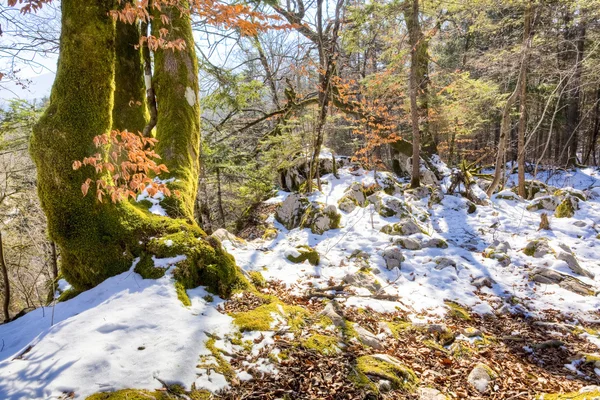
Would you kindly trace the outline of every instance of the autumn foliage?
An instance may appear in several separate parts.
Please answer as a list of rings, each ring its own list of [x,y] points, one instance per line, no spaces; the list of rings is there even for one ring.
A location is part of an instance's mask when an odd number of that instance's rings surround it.
[[[94,137],[94,144],[100,151],[80,161],[73,162],[73,169],[78,170],[83,167],[93,167],[96,179],[87,178],[81,186],[81,190],[84,196],[88,194],[91,186],[95,186],[95,196],[101,203],[106,196],[114,203],[125,200],[130,197],[134,199],[145,190],[151,197],[160,192],[168,197],[172,194],[164,183],[150,178],[151,173],[157,176],[164,172],[168,172],[167,166],[155,162],[161,157],[152,149],[158,140],[126,131],[113,130],[112,132]]]

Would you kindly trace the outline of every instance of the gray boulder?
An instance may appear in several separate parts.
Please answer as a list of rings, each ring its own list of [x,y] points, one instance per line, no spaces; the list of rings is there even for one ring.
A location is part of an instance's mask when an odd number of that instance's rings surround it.
[[[288,229],[290,230],[300,226],[304,214],[311,202],[303,195],[296,193],[291,193],[278,208],[275,214],[275,219]]]
[[[491,387],[492,382],[496,379],[497,375],[493,370],[484,364],[478,364],[473,368],[469,374],[467,379],[468,383],[472,386],[479,392],[483,394],[489,391]]]
[[[411,250],[419,250],[423,247],[421,241],[415,238],[406,237],[402,237],[395,240],[394,239],[394,244],[400,246],[404,249]]]
[[[390,270],[401,267],[401,262],[404,261],[404,257],[401,251],[398,247],[392,247],[385,250],[382,255],[385,261],[387,270]]]
[[[405,218],[399,222],[394,224],[385,225],[381,230],[381,232],[389,235],[408,236],[414,234],[423,232],[423,229],[413,220],[409,218]]]

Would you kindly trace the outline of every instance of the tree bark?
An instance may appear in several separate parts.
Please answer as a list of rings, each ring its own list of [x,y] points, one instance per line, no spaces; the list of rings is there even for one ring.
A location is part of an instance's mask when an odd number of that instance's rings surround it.
[[[199,172],[200,120],[198,70],[198,62],[196,56],[190,16],[181,13],[177,7],[162,5],[161,11],[155,10],[155,17],[152,23],[153,36],[159,37],[161,28],[168,29],[169,33],[167,39],[173,41],[181,38],[186,46],[183,50],[161,49],[156,50],[154,60],[155,65],[153,82],[158,106],[158,119],[156,128],[157,152],[163,157],[163,161],[170,171],[164,176],[175,180],[168,184],[172,191],[179,190],[180,196],[167,197],[160,203],[171,217],[181,217],[194,221],[194,208],[197,191],[197,179]],[[169,17],[169,25],[164,25],[160,17],[161,12]],[[187,2],[181,5],[185,8]]]
[[[518,128],[518,146],[517,151],[518,173],[518,193],[523,199],[527,196],[525,184],[525,133],[527,125],[527,70],[530,56],[532,23],[533,6],[530,0],[525,11],[524,22],[522,67],[520,71],[519,84],[519,104],[520,112]]]
[[[419,82],[418,78],[419,70],[419,64],[418,60],[419,54],[419,42],[423,40],[419,24],[419,4],[418,0],[413,0],[411,4],[405,8],[404,13],[409,34],[409,43],[411,47],[411,57],[409,84],[410,92],[411,115],[412,133],[412,144],[413,146],[412,161],[411,187],[415,188],[420,186],[420,128],[419,124],[420,116],[418,103],[419,87]]]
[[[138,24],[129,24],[117,20],[116,25],[115,50],[115,85],[112,129],[127,130],[131,132],[142,132],[147,123],[148,116],[143,75],[142,49],[139,47],[141,32]]]
[[[2,234],[0,231],[0,268],[2,273],[4,290],[3,311],[4,318],[4,322],[8,322],[10,319],[10,301],[11,297],[10,284],[8,273],[7,265],[4,256],[3,245]]]

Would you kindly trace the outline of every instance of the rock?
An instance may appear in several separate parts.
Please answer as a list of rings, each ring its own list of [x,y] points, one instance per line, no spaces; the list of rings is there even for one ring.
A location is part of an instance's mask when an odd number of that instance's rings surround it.
[[[385,250],[382,255],[385,261],[387,270],[390,270],[401,267],[401,262],[404,261],[404,257],[401,251],[398,247],[392,247]]]
[[[506,190],[501,191],[494,196],[495,199],[509,200],[516,201],[520,201],[521,199],[518,195],[509,189],[504,189]]]
[[[562,274],[554,270],[547,268],[539,267],[532,272],[530,279],[535,282],[542,284],[556,284],[565,289],[584,296],[592,296],[596,295],[596,291],[592,286],[585,283],[576,278]]]
[[[555,211],[560,203],[560,201],[557,197],[553,196],[544,196],[537,198],[533,201],[527,206],[527,210],[532,211],[542,210],[542,209],[550,211]]]
[[[432,388],[419,388],[418,392],[419,400],[446,400],[447,398],[446,396],[442,394],[439,390]]]
[[[440,256],[433,259],[436,264],[435,270],[441,270],[447,267],[452,267],[456,268],[456,262],[453,260],[447,257]]]
[[[345,321],[343,317],[337,313],[334,307],[333,303],[329,302],[331,303],[328,303],[320,314],[321,315],[330,319],[335,326],[339,328],[345,326]]]
[[[246,248],[246,244],[244,240],[235,236],[235,235],[229,232],[225,229],[221,228],[213,232],[211,236],[217,238],[221,242],[226,241],[230,241],[234,247],[244,249]]]
[[[556,256],[557,259],[560,260],[565,261],[570,269],[575,273],[579,275],[588,277],[589,278],[594,279],[595,275],[591,272],[581,266],[575,256],[569,248],[566,252],[563,247],[563,250],[560,250]]]
[[[353,286],[358,287],[364,288],[368,290],[372,293],[378,292],[382,287],[381,285],[372,274],[367,273],[363,271],[352,274],[348,274],[341,280],[345,283]]]
[[[406,391],[413,391],[418,381],[416,374],[410,369],[401,363],[401,361],[387,354],[375,354],[371,355],[364,355],[356,359],[356,369],[363,379],[367,379],[377,385],[382,380],[388,381],[391,389],[400,389]]]
[[[430,196],[429,202],[428,203],[428,207],[432,208],[431,207],[436,204],[440,204],[444,198],[444,194],[442,190],[440,188],[436,187],[437,188],[434,188]]]
[[[575,211],[579,208],[578,203],[579,199],[576,197],[568,195],[562,201],[558,206],[555,211],[554,217],[559,218],[571,218],[575,215]]]
[[[395,224],[391,224],[384,226],[381,230],[381,232],[386,234],[393,235],[399,235],[408,236],[417,233],[424,232],[421,228],[413,219],[406,218]]]
[[[552,188],[540,181],[533,180],[531,181],[525,181],[525,187],[527,199],[535,198],[547,195],[555,189]],[[518,193],[518,186],[511,189],[514,193]]]
[[[338,208],[342,211],[349,213],[355,210],[357,206],[357,202],[353,199],[347,196],[343,196],[339,201],[338,204]]]
[[[473,214],[477,209],[477,208],[476,204],[470,201],[468,201],[466,202],[467,208],[467,213],[469,214]]]
[[[554,191],[553,195],[561,199],[561,200],[566,198],[569,197],[574,197],[581,201],[586,201],[587,199],[586,193],[582,191],[571,187],[564,187],[566,188],[559,189],[555,191]]]
[[[479,289],[485,286],[485,287],[492,288],[492,286],[495,282],[492,278],[485,276],[484,277],[480,277],[476,278],[472,281],[472,285]]]
[[[537,239],[529,242],[523,250],[526,255],[538,258],[544,257],[546,254],[550,254],[554,253],[554,252],[549,245],[547,239]]]
[[[426,168],[421,168],[420,173],[420,181],[422,185],[431,186],[438,186],[439,182],[434,172]]]
[[[416,201],[420,200],[430,195],[432,191],[429,187],[425,186],[421,186],[417,188],[408,189],[404,191],[404,195],[407,197],[412,199]]]
[[[423,243],[423,247],[428,248],[439,248],[444,249],[448,248],[448,245],[446,241],[442,239],[438,238],[432,238]]]
[[[498,250],[493,246],[491,246],[484,250],[483,255],[485,258],[497,260],[501,265],[506,267],[507,266],[511,263],[511,259],[510,258],[505,252]]]
[[[421,241],[415,238],[405,237],[404,237],[394,240],[394,245],[399,245],[403,248],[409,250],[420,250],[422,247]]]
[[[284,190],[293,192],[298,190],[306,181],[309,174],[310,164],[306,158],[297,158],[290,166],[278,171],[278,185]],[[327,157],[319,157],[319,175],[322,176],[334,172],[333,164],[333,160],[331,156]],[[336,167],[339,168],[345,166],[348,162],[348,157],[336,157]]]
[[[494,246],[497,251],[501,252],[506,253],[510,250],[511,250],[511,247],[509,243],[505,241],[496,241]]]
[[[464,329],[460,332],[466,337],[471,338],[476,337],[483,336],[482,332],[479,329],[471,327],[468,327]]]
[[[354,200],[357,205],[363,207],[366,205],[367,199],[367,195],[365,189],[361,183],[357,182],[353,182],[347,190],[345,195],[342,199],[346,197],[350,199]]]
[[[582,228],[587,226],[586,222],[579,220],[573,223],[574,226]]]
[[[428,324],[427,327],[427,332],[433,336],[435,340],[443,346],[448,345],[455,341],[456,334],[444,324]]]
[[[492,369],[484,364],[478,364],[473,368],[469,374],[467,379],[468,383],[481,393],[487,393],[490,389],[491,383],[495,380],[497,376]]]
[[[380,339],[375,336],[374,334],[357,324],[355,324],[353,328],[357,335],[358,339],[361,343],[365,345],[373,348],[377,350],[383,350],[384,347]]]
[[[295,193],[289,195],[286,199],[278,208],[275,214],[275,219],[283,225],[289,230],[293,229],[300,226],[304,214],[310,203],[310,202],[305,196]]]
[[[294,249],[287,251],[285,255],[288,260],[294,263],[302,263],[307,260],[310,264],[315,266],[319,264],[320,260],[320,256],[318,252],[314,249],[308,246],[304,245],[299,245]]]
[[[341,215],[337,212],[337,208],[333,205],[325,205],[314,203],[312,203],[306,210],[302,218],[300,226],[303,228],[309,227],[312,233],[320,235],[329,230],[339,228],[340,226]]]

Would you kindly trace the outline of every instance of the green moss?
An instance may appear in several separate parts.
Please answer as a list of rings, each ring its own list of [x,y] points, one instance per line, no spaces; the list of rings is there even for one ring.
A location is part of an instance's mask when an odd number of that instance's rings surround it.
[[[211,368],[216,372],[222,374],[229,382],[236,377],[236,373],[231,365],[223,356],[220,351],[215,345],[216,339],[210,337],[205,344],[206,348],[210,351],[212,355],[215,359],[218,365],[216,368]]]
[[[383,379],[391,382],[392,388],[396,390],[412,391],[416,389],[419,381],[415,373],[410,369],[403,365],[385,361],[375,356],[368,355],[357,358],[357,364],[358,382],[370,386],[373,391],[378,392],[378,388],[375,382]]]
[[[59,302],[63,302],[71,299],[77,296],[82,292],[72,287],[61,293],[57,300]]]
[[[557,197],[562,197],[567,196],[565,197],[573,196],[582,201],[586,201],[586,198],[584,194],[576,190],[563,189],[559,189],[554,192],[553,195]]]
[[[301,263],[308,260],[310,264],[315,266],[319,264],[320,260],[320,256],[318,252],[308,246],[304,245],[296,246],[296,249],[300,254],[297,256],[290,254],[285,257],[290,261],[294,263]]]
[[[554,216],[557,218],[572,218],[575,214],[575,209],[571,200],[568,196],[559,204],[560,205],[556,208]]]
[[[266,280],[263,276],[259,271],[250,271],[249,274],[251,282],[253,283],[255,287],[259,288],[263,288],[267,286],[268,284]]]
[[[292,331],[297,331],[305,324],[305,320],[309,315],[308,311],[298,306],[290,306],[277,301],[270,302],[272,303],[262,305],[253,310],[244,312],[235,313],[231,314],[234,320],[235,325],[242,331],[268,331],[272,329],[272,325],[275,321],[275,316],[279,317],[285,321]]]
[[[266,228],[264,232],[262,238],[264,240],[272,240],[276,238],[278,234],[278,233],[277,229],[273,228]]]
[[[163,392],[156,391],[152,392],[145,390],[141,390],[126,389],[113,392],[97,393],[86,398],[86,400],[142,400],[155,399],[159,400],[168,399],[167,395]]]
[[[170,171],[164,178],[175,178],[175,181],[168,184],[171,189],[180,191],[181,196],[165,197],[161,204],[170,216],[181,217],[193,220],[194,203],[197,193],[197,180],[199,168],[200,130],[200,114],[198,74],[198,63],[196,55],[190,17],[173,6],[163,6],[160,11],[154,9],[155,17],[152,27],[152,34],[159,38],[161,28],[168,28],[167,40],[181,40],[186,43],[185,50],[159,49],[154,52],[154,72],[153,83],[160,112],[156,128],[157,145],[156,150]],[[162,24],[161,14],[169,16],[169,23]],[[179,4],[185,9],[186,4]]]
[[[314,350],[319,353],[323,355],[333,355],[339,353],[340,351],[338,338],[331,336],[324,335],[318,334],[314,334],[303,340],[302,339],[301,344],[305,348]]]
[[[163,277],[167,269],[168,268],[155,267],[154,262],[151,255],[147,253],[143,253],[135,267],[134,271],[139,274],[145,279],[158,279]]]
[[[462,306],[455,302],[449,301],[445,301],[446,306],[449,308],[448,315],[460,319],[467,321],[471,320],[471,318],[469,312]]]
[[[467,202],[467,213],[470,214],[474,213],[477,209],[476,205],[472,202],[468,201],[470,202]]]
[[[172,257],[179,255],[185,255],[186,259],[178,263],[174,271],[174,278],[183,285],[186,290],[202,285],[206,286],[209,291],[224,297],[228,297],[237,290],[242,290],[249,287],[249,283],[236,265],[233,257],[224,250],[220,243],[215,237],[203,237],[200,230],[191,230],[174,233],[150,240],[147,246],[147,250],[159,258]]]
[[[600,391],[592,391],[588,392],[582,392],[584,393],[574,392],[562,394],[545,394],[541,395],[536,399],[543,400],[592,400],[600,397]]]
[[[449,350],[448,350],[439,343],[433,340],[429,339],[426,339],[421,342],[425,345],[425,346],[433,350],[435,350],[439,351],[443,353],[449,353]]]
[[[126,130],[133,132],[142,132],[149,118],[146,101],[146,91],[143,74],[142,50],[139,45],[141,34],[139,25],[116,21],[116,32],[115,51],[116,55],[115,72],[115,85],[113,115],[113,129]],[[120,7],[124,6],[124,1]]]
[[[399,338],[404,335],[404,333],[411,331],[417,328],[410,322],[406,321],[389,321],[391,322],[387,322],[387,324],[395,338]]]
[[[470,358],[474,355],[475,351],[470,347],[463,342],[459,341],[455,341],[450,347],[450,351],[453,357],[458,358]]]
[[[185,288],[181,282],[175,282],[175,286],[178,298],[184,306],[188,307],[191,306],[191,302]]]

